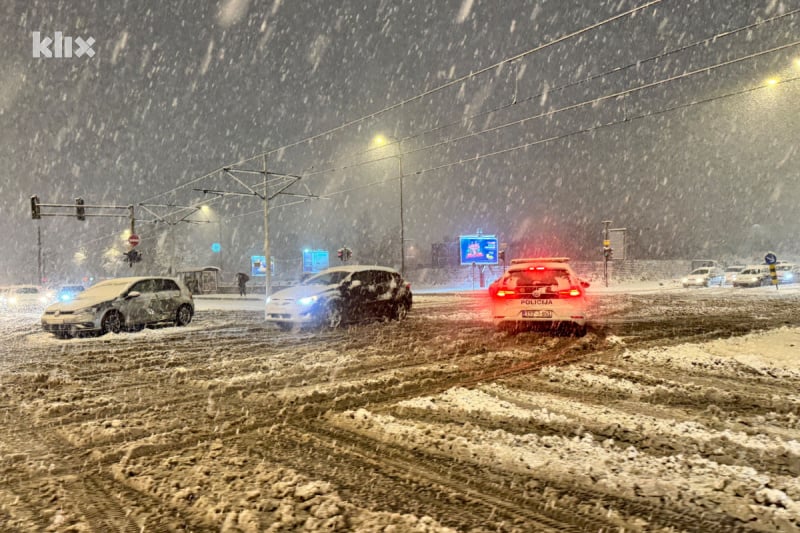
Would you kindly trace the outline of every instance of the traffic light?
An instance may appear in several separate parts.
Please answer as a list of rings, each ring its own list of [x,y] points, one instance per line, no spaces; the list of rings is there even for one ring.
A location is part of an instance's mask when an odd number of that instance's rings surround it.
[[[39,197],[35,195],[31,197],[31,201],[32,219],[37,220],[41,219],[41,211],[40,206]]]
[[[607,246],[603,248],[604,258],[607,260],[612,260],[613,258],[613,249]]]
[[[132,267],[134,263],[140,262],[142,258],[142,254],[135,249],[131,250],[123,253],[124,256],[130,267]]]
[[[85,216],[85,212],[84,201],[81,197],[75,199],[76,209],[76,215],[78,220],[84,221],[86,220]]]
[[[337,256],[341,262],[345,262],[349,260],[351,258],[352,252],[349,248],[345,247],[341,248],[337,251]]]

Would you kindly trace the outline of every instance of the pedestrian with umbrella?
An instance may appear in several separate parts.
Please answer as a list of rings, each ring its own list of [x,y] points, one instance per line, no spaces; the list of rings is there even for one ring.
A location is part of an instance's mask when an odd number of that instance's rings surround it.
[[[236,274],[236,279],[239,290],[240,296],[246,296],[246,284],[250,279],[248,275],[244,273],[240,272]]]

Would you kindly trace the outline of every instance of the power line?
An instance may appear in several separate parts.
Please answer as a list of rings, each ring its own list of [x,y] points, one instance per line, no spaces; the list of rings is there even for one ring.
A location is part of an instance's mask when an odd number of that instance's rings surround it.
[[[400,145],[404,142],[451,127],[469,123],[475,120],[541,97],[548,93],[559,92],[574,87],[651,62],[662,59],[680,52],[684,52],[698,46],[714,43],[721,39],[768,24],[799,13],[800,9],[796,9],[786,13],[733,29],[724,31],[707,38],[619,67],[614,68],[570,83],[564,84],[542,92],[484,111],[480,112],[453,122],[434,127],[424,131],[389,142],[379,147],[370,148],[353,154],[357,156],[383,149],[388,146]],[[322,169],[306,175],[306,177],[325,172],[326,171]]]
[[[661,80],[574,104],[566,107],[527,117],[508,123],[398,154],[333,168],[326,169],[304,175],[307,177],[326,172],[341,171],[394,158],[428,150],[479,135],[495,131],[532,120],[608,100],[622,97],[632,93],[702,73],[707,73],[719,68],[800,45],[800,40],[794,42],[743,56],[709,66],[700,68]],[[519,146],[445,164],[409,174],[404,174],[403,177],[429,172],[503,153],[565,138],[570,136],[589,132],[643,118],[680,109],[684,107],[706,103],[722,98],[730,97],[765,88],[765,84],[756,87],[694,102],[687,105],[677,106],[616,121],[524,144]],[[400,176],[377,181],[336,192],[325,194],[324,198],[399,180]],[[305,202],[299,201],[280,205],[284,207]],[[230,219],[246,216],[254,213],[237,214]],[[779,83],[793,82],[799,78],[792,78]]]
[[[440,165],[419,170],[402,176],[406,178],[417,176],[427,173],[492,157],[571,137],[588,133],[618,125],[630,123],[635,120],[639,120],[716,101],[743,95],[768,88],[773,88],[778,85],[800,81],[800,76],[782,80],[773,85],[765,84],[708,98],[674,106],[669,108],[640,114],[635,116],[566,133],[483,154]],[[383,184],[399,181],[401,175],[377,181],[325,194],[327,198]]]
[[[654,5],[660,4],[664,0],[651,0],[651,1],[575,31],[515,55],[483,68],[460,77],[374,112],[346,122],[340,125],[325,131],[255,155],[232,164],[221,167],[201,176],[144,200],[146,202],[186,187],[212,176],[216,173],[228,168],[240,165],[268,155],[324,137],[341,130],[389,112],[463,82],[491,71],[507,63],[511,63],[532,54],[631,15]]]
[[[556,109],[547,111],[481,130],[389,156],[382,157],[317,171],[308,174],[304,177],[309,177],[323,173],[337,172],[392,159],[399,156],[404,156],[430,150],[481,135],[498,131],[509,127],[521,125],[529,121],[552,116],[556,114],[600,103],[607,100],[618,99],[628,95],[675,81],[711,71],[737,63],[780,51],[800,45],[800,40],[743,56],[686,72],[653,82],[643,84],[639,86],[594,98]]]

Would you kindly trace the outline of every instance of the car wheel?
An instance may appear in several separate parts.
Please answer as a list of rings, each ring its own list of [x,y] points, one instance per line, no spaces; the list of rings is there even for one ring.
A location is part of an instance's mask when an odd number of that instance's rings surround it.
[[[323,324],[329,328],[334,329],[339,327],[342,323],[343,319],[343,315],[342,310],[340,306],[334,303],[329,303],[325,308],[324,319]]]
[[[123,323],[122,316],[119,312],[115,311],[109,311],[103,318],[101,322],[101,330],[103,334],[109,333],[120,333],[122,330],[122,325]]]
[[[70,332],[66,331],[60,331],[55,333],[54,332],[55,337],[59,339],[68,339],[72,338],[72,336]]]
[[[404,320],[407,318],[409,311],[409,306],[407,302],[401,302],[394,305],[392,309],[392,318],[399,321]]]
[[[192,311],[190,305],[185,305],[180,306],[176,314],[176,321],[175,319],[176,326],[186,326],[191,322],[192,318]]]

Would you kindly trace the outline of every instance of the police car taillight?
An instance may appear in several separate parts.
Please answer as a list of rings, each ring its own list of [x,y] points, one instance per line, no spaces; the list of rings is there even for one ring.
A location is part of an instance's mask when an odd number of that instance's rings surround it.
[[[496,296],[502,298],[508,296],[514,295],[515,291],[508,289],[499,289],[496,294]]]
[[[571,289],[558,291],[558,295],[562,298],[579,297],[583,294],[580,289],[576,287],[572,287]]]

